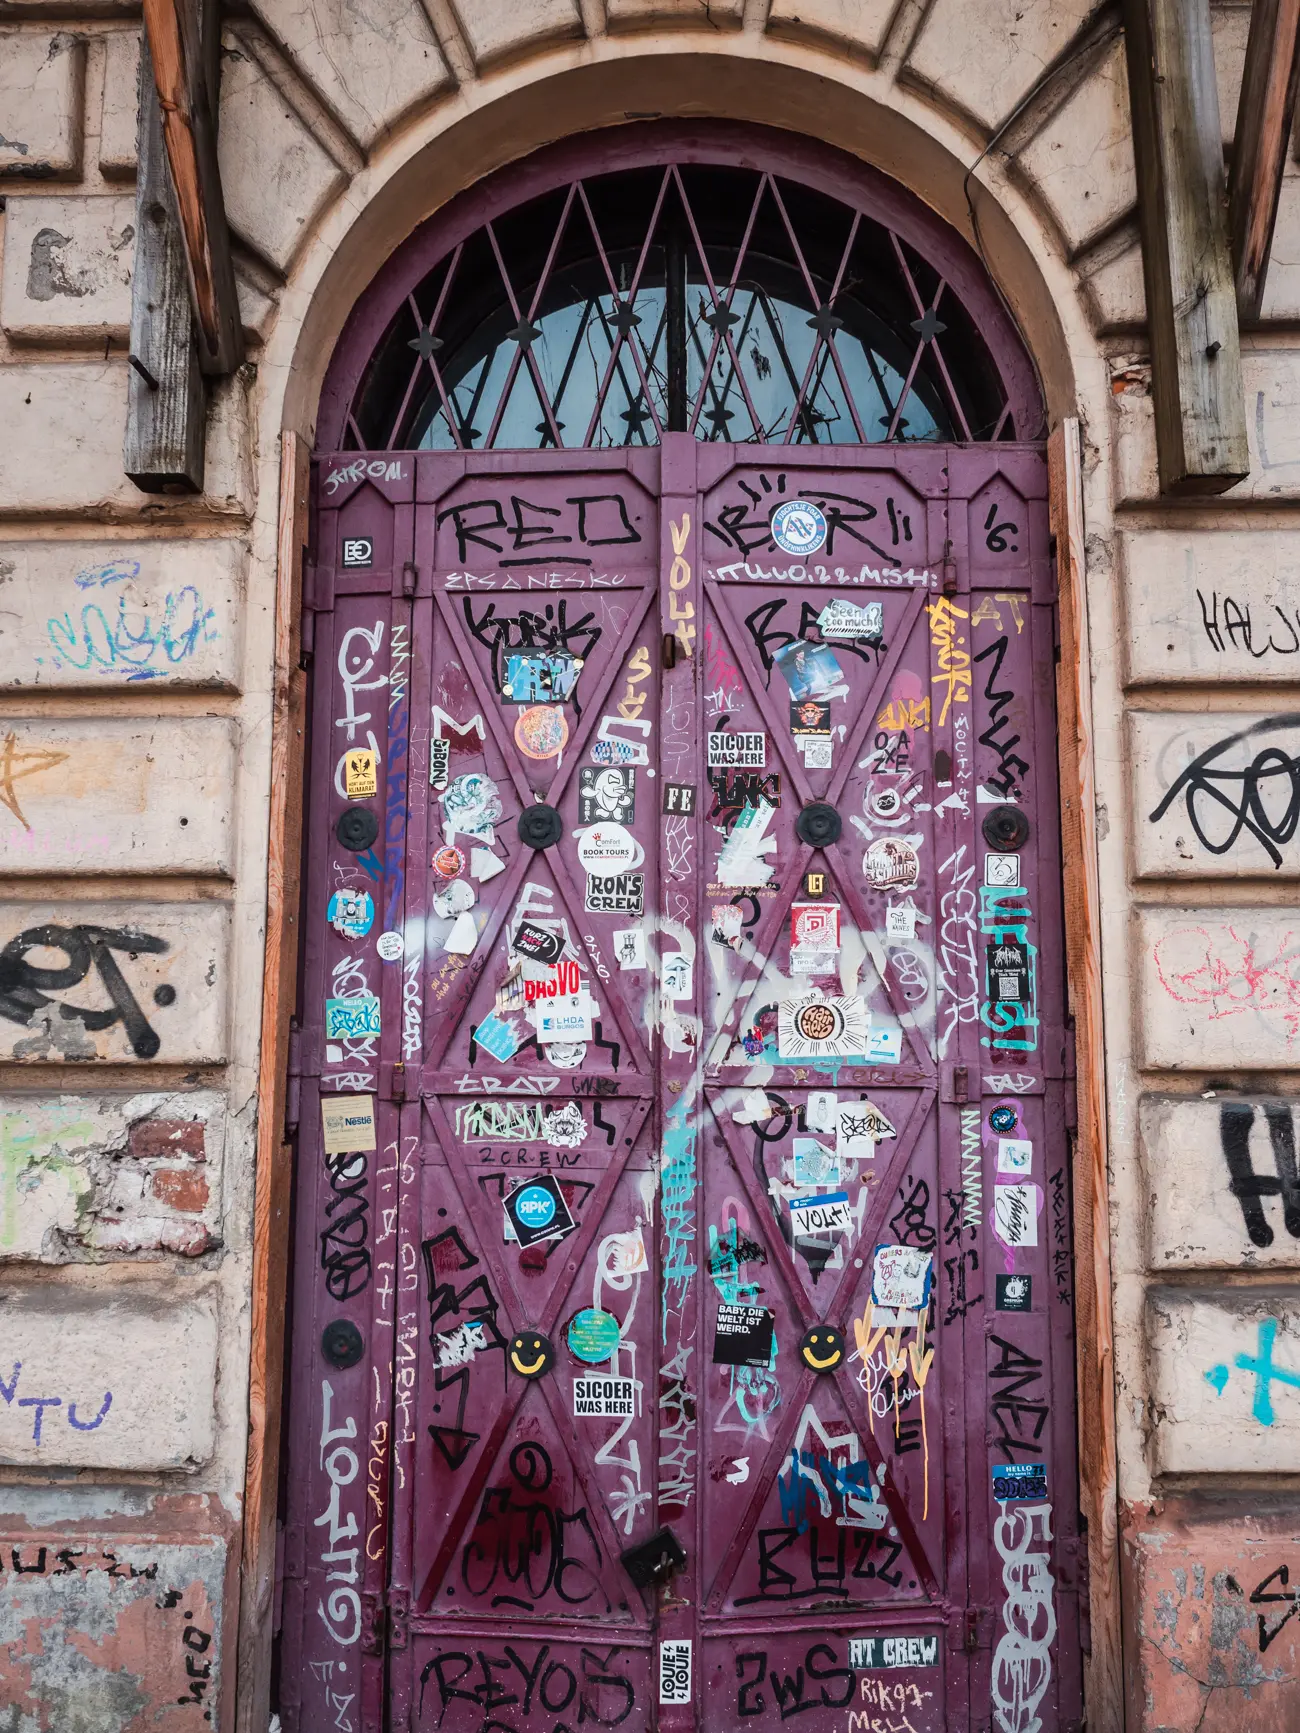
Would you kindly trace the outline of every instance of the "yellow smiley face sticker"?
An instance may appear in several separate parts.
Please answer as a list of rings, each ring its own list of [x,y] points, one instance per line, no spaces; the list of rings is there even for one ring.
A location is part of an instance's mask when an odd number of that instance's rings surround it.
[[[509,1345],[508,1356],[512,1370],[521,1377],[533,1379],[541,1376],[550,1369],[554,1361],[554,1349],[548,1338],[536,1332],[525,1331],[512,1337]]]
[[[803,1336],[799,1345],[799,1353],[805,1366],[817,1373],[828,1373],[838,1368],[844,1359],[845,1345],[843,1333],[837,1326],[822,1323],[812,1327]]]

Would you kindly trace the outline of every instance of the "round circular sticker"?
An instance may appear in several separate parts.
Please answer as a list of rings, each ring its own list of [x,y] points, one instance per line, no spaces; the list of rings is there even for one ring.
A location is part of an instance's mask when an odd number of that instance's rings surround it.
[[[1018,1117],[1015,1108],[1007,1104],[998,1104],[989,1112],[989,1125],[992,1132],[1001,1136],[1009,1136],[1017,1129]]]
[[[891,837],[874,841],[865,853],[863,864],[864,876],[875,889],[895,888],[911,889],[917,884],[919,876],[919,860],[915,847],[908,841]]]
[[[585,1308],[576,1313],[568,1325],[567,1338],[569,1349],[579,1360],[589,1364],[600,1364],[609,1360],[617,1348],[620,1340],[620,1328],[617,1318],[605,1309]]]
[[[791,500],[779,505],[771,517],[771,536],[778,548],[792,555],[803,556],[818,552],[827,540],[827,525],[825,515],[816,505],[804,500]]]
[[[796,1032],[808,1041],[823,1042],[838,1038],[844,1030],[844,1017],[837,1007],[825,1001],[816,1001],[798,1008],[793,1020]]]
[[[578,861],[586,872],[597,875],[614,873],[637,866],[644,857],[641,845],[625,826],[616,822],[607,822],[589,826],[578,833],[577,848]]]
[[[465,855],[460,849],[453,846],[447,846],[437,850],[432,857],[432,866],[435,873],[442,878],[449,880],[459,877],[464,871],[467,863]]]
[[[334,929],[343,936],[354,939],[365,937],[371,929],[375,913],[374,904],[369,892],[346,888],[334,892],[328,905],[327,917]]]
[[[391,962],[401,958],[404,948],[403,936],[395,930],[389,930],[382,933],[376,942],[376,951],[382,961]]]
[[[543,1229],[550,1225],[556,1216],[557,1208],[553,1194],[546,1188],[539,1185],[527,1185],[510,1199],[515,1212],[521,1224],[531,1230]]]
[[[514,736],[516,744],[525,755],[536,760],[544,760],[558,755],[568,742],[569,734],[568,722],[562,708],[555,706],[533,705],[521,711],[515,723]]]
[[[902,794],[895,788],[884,788],[873,793],[869,799],[870,810],[875,817],[884,820],[895,818],[902,809],[903,801]]]

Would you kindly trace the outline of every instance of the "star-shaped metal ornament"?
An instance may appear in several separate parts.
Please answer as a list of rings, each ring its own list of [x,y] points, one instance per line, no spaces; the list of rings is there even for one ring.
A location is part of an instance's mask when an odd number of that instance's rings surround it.
[[[729,305],[719,304],[712,312],[703,316],[704,323],[708,325],[720,336],[725,337],[732,326],[740,322],[740,316],[732,311]]]
[[[641,323],[640,316],[635,312],[630,304],[616,300],[610,322],[619,337],[626,338]]]
[[[818,308],[815,314],[806,321],[807,325],[816,331],[823,340],[828,340],[835,330],[844,328],[845,321],[835,314],[830,305],[828,304]]]
[[[430,328],[421,327],[416,338],[408,342],[408,346],[417,352],[421,359],[426,362],[430,360],[433,354],[443,346],[442,339],[436,337]]]
[[[912,322],[910,328],[920,336],[922,342],[929,342],[948,328],[940,321],[934,308],[927,308],[920,319]]]
[[[525,349],[542,334],[540,328],[534,325],[525,317],[521,317],[519,323],[505,332],[506,340],[512,340],[518,343],[521,348]]]
[[[620,417],[627,422],[629,438],[642,432],[645,425],[650,418],[648,410],[636,401],[626,410],[620,413]]]
[[[705,418],[712,426],[714,435],[726,439],[728,432],[727,424],[733,417],[734,413],[726,408],[725,402],[719,402],[711,409],[706,412]]]

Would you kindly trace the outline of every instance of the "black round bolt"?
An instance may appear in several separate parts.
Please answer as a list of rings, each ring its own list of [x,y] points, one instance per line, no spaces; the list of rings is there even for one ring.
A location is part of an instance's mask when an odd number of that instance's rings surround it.
[[[818,848],[823,848],[838,841],[843,829],[841,817],[834,807],[824,802],[812,802],[803,807],[797,817],[795,826],[798,837],[807,845]]]
[[[560,814],[554,807],[544,804],[536,804],[520,813],[517,828],[520,841],[525,845],[539,851],[549,848],[559,841],[563,833],[563,824]]]
[[[1030,836],[1030,826],[1027,816],[1019,807],[1007,804],[995,806],[987,812],[982,822],[982,832],[987,845],[996,850],[1019,850]]]
[[[341,814],[336,825],[336,837],[343,848],[358,854],[373,845],[379,835],[379,823],[377,817],[370,809],[362,807],[350,807]]]
[[[321,1338],[321,1349],[326,1360],[334,1367],[340,1369],[350,1368],[360,1361],[364,1352],[364,1340],[360,1331],[354,1323],[346,1319],[337,1319],[326,1326]]]

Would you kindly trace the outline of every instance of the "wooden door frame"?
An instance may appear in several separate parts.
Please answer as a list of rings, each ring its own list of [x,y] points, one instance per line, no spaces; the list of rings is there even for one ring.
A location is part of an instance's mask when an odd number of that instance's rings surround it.
[[[1090,1733],[1122,1733],[1125,1723],[1123,1628],[1118,1543],[1117,1460],[1100,903],[1091,688],[1091,657],[1086,584],[1080,422],[1071,416],[1056,426],[1048,441],[1049,511],[1057,566],[1060,654],[1057,669],[1057,719],[1068,1003],[1075,1034],[1077,1115],[1073,1167],[1073,1211],[1077,1401],[1081,1511],[1087,1524],[1089,1647],[1085,1654],[1085,1702]]]

